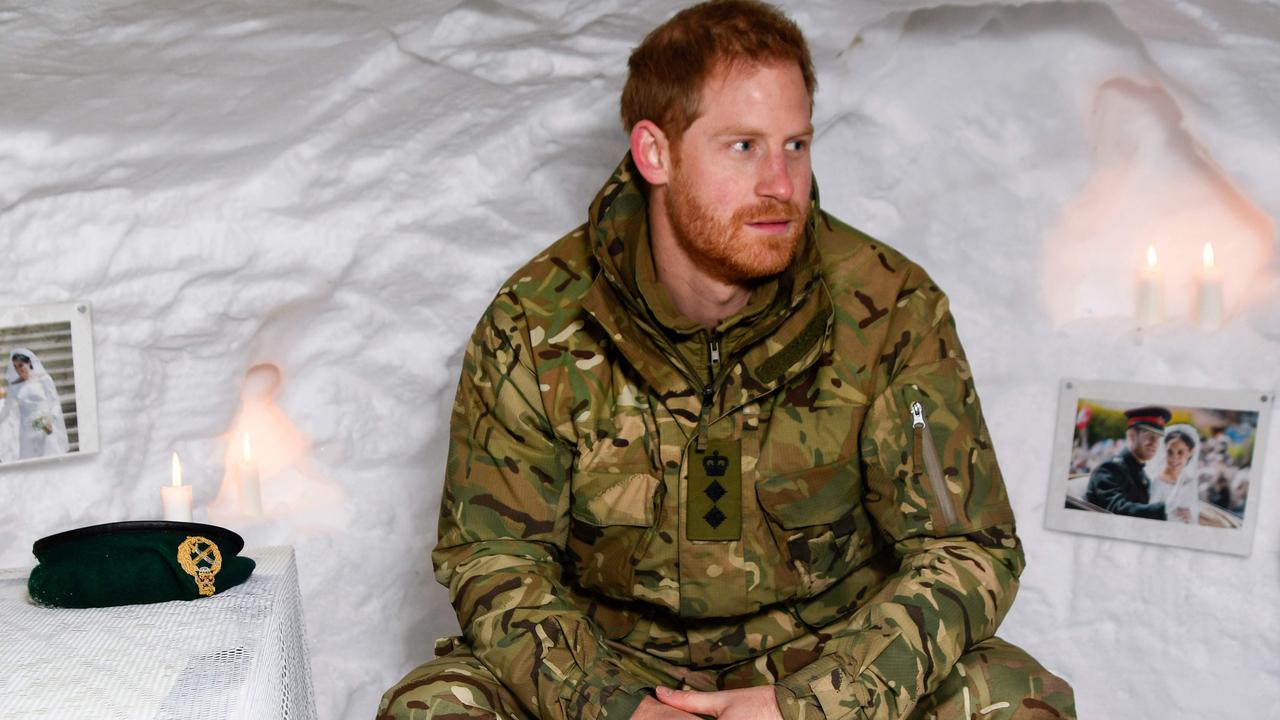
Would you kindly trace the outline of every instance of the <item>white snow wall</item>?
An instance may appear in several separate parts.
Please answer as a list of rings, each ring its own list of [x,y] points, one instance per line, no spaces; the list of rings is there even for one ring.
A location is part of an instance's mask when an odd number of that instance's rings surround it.
[[[262,482],[273,517],[257,524],[226,520],[253,544],[291,543],[297,551],[321,717],[370,718],[381,691],[430,654],[433,637],[457,631],[446,596],[429,572],[448,418],[462,347],[485,303],[514,267],[584,219],[586,205],[626,148],[616,109],[629,48],[680,3],[613,0],[214,3],[191,0],[0,1],[0,306],[85,299],[93,304],[101,453],[58,463],[0,468],[0,566],[28,565],[34,539],[78,525],[158,517],[171,449],[182,453],[202,519],[218,493],[248,367],[270,361],[283,375],[268,420],[281,428],[278,461]],[[1058,381],[1063,376],[1228,388],[1280,388],[1280,283],[1275,226],[1280,200],[1280,6],[1259,0],[1044,2],[783,2],[811,38],[818,71],[816,170],[825,207],[919,260],[951,296],[1030,559],[1020,595],[1001,633],[1074,682],[1082,718],[1272,718],[1280,704],[1280,522],[1275,521],[1280,424],[1273,423],[1267,476],[1254,479],[1251,503],[1264,503],[1251,556],[1236,557],[1058,533],[1043,528]],[[1190,320],[1190,272],[1204,240],[1213,240],[1228,280],[1226,327],[1203,333]],[[1133,280],[1147,242],[1159,241],[1170,279],[1170,320],[1140,332],[1132,321]]]

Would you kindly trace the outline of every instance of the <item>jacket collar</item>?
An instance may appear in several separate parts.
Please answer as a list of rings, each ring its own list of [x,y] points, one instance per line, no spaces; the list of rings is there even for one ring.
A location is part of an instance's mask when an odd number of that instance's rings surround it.
[[[688,360],[687,344],[706,343],[709,332],[679,317],[656,278],[649,243],[647,188],[628,153],[593,201],[589,210],[588,235],[600,271],[584,300],[584,308],[606,330],[624,357],[658,392],[682,392],[691,387],[700,389],[707,384],[706,368]],[[716,330],[726,368],[739,358],[745,362],[741,391],[767,392],[808,367],[818,356],[830,329],[832,306],[823,281],[814,234],[818,200],[815,183],[803,239],[790,268],[760,286],[744,310],[720,323]]]

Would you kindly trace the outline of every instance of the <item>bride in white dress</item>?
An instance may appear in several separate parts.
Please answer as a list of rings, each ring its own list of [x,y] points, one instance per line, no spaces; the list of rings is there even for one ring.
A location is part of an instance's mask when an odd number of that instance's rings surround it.
[[[65,423],[56,386],[36,354],[27,348],[16,348],[10,353],[6,376],[9,387],[0,389],[0,417],[11,414],[16,406],[18,417],[18,455],[20,459],[47,457],[65,454],[69,446]]]
[[[1146,468],[1151,477],[1151,502],[1164,502],[1166,506],[1166,517],[1167,521],[1198,524],[1200,511],[1197,482],[1199,463],[1199,432],[1188,424],[1175,424],[1166,428],[1159,450]]]

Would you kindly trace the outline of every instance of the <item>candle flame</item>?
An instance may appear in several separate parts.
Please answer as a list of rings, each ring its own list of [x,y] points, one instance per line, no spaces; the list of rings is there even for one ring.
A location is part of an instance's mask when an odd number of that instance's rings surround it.
[[[1203,264],[1206,269],[1214,268],[1215,262],[1214,253],[1212,245],[1210,242],[1206,242],[1204,246],[1202,257],[1203,257]]]
[[[252,454],[249,433],[245,432],[242,435],[242,455],[245,462],[250,462],[252,459]]]
[[[1157,259],[1156,250],[1154,244],[1149,244],[1146,255],[1146,263],[1149,268],[1155,268],[1157,264]]]
[[[176,452],[173,451],[171,465],[171,484],[175,487],[180,487],[182,483],[182,468],[180,460]]]

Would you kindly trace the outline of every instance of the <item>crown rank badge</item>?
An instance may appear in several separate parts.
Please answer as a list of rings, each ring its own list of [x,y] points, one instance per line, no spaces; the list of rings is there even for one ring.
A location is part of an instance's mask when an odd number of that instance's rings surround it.
[[[709,440],[704,452],[693,450],[689,456],[685,527],[688,540],[722,541],[739,539],[741,535],[741,457],[740,440]]]

